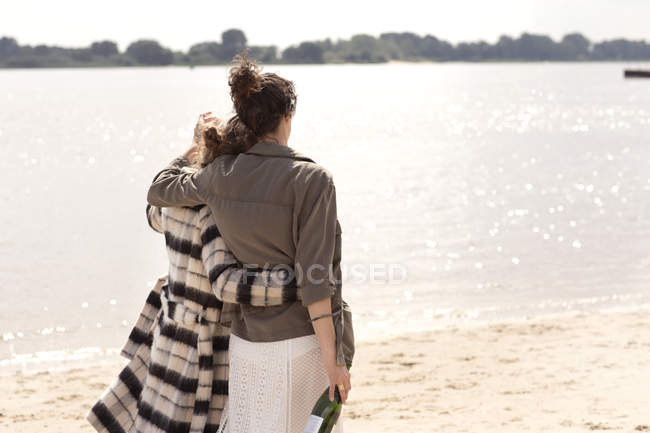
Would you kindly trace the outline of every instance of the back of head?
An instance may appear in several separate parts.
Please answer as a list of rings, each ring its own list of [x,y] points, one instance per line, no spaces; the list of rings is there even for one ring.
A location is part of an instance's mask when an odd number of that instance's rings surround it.
[[[213,125],[204,131],[205,150],[202,154],[201,163],[205,165],[221,154],[238,154],[246,151],[266,134],[276,129],[282,117],[291,117],[295,113],[297,98],[293,83],[273,73],[261,73],[261,68],[248,58],[245,50],[233,59],[234,66],[230,68],[228,81],[230,88],[230,93],[236,114],[220,129]]]

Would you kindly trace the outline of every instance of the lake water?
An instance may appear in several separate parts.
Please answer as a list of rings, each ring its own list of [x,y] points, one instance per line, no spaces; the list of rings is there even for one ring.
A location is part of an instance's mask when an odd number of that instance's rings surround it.
[[[290,145],[326,166],[335,176],[343,235],[343,266],[350,271],[344,283],[344,295],[354,311],[357,336],[362,339],[413,330],[510,318],[514,319],[574,311],[633,308],[650,303],[650,80],[623,80],[623,64],[536,64],[427,64],[272,66],[265,68],[295,81],[299,96]],[[198,112],[230,113],[225,67],[173,68],[0,70],[0,138],[2,181],[0,185],[0,370],[39,367],[47,360],[93,359],[113,352],[125,340],[153,281],[167,270],[163,237],[148,228],[144,211],[147,186],[156,172],[188,145]],[[382,273],[390,267],[400,270],[389,282]],[[362,281],[374,273],[374,282]]]

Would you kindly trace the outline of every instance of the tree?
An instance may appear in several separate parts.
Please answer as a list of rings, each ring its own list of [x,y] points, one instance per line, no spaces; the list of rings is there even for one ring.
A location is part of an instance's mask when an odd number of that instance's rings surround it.
[[[380,41],[385,42],[392,42],[397,48],[400,54],[400,59],[414,59],[421,56],[420,50],[421,38],[416,34],[409,32],[403,32],[401,33],[384,33],[380,35]]]
[[[33,51],[35,55],[41,56],[45,56],[50,54],[51,50],[47,45],[38,45],[36,46],[35,46]]]
[[[191,46],[188,55],[189,53],[190,58],[193,63],[204,64],[211,64],[219,61],[223,61],[223,56],[222,54],[223,50],[221,45],[216,42],[203,42]]]
[[[351,62],[372,63],[385,62],[387,61],[387,57],[384,51],[381,41],[370,35],[362,34],[356,34],[358,35],[353,35],[349,42],[342,44],[343,60]]]
[[[454,47],[448,42],[439,40],[435,37],[427,34],[422,40],[420,46],[420,55],[427,59],[442,61],[449,60],[453,58]]]
[[[221,54],[223,60],[230,61],[236,54],[240,53],[245,49],[247,44],[247,40],[244,32],[238,29],[230,29],[222,32],[222,50]]]
[[[590,41],[580,33],[572,33],[564,36],[561,42],[562,48],[567,60],[583,60],[587,58],[589,54],[590,45],[591,45]]]
[[[69,54],[72,59],[83,62],[88,62],[92,61],[92,53],[90,49],[86,48],[81,48],[83,49],[72,49]]]
[[[557,44],[548,36],[523,33],[518,40],[515,41],[515,54],[517,59],[538,61],[539,60],[551,60],[558,59],[560,57],[560,51]]]
[[[458,60],[475,61],[494,59],[496,56],[496,49],[492,46],[483,41],[478,42],[459,43],[456,48],[456,55]]]
[[[117,44],[111,41],[102,41],[98,42],[93,42],[90,47],[91,54],[99,56],[106,57],[118,54],[119,52]]]
[[[495,46],[495,54],[496,58],[501,59],[517,59],[517,44],[513,38],[508,36],[502,35]]]
[[[0,40],[0,59],[3,59],[15,56],[19,53],[19,46],[14,38],[2,37]]]
[[[594,45],[593,54],[593,58],[599,60],[646,60],[650,59],[650,45],[643,41],[631,41],[623,39],[615,39],[617,40],[604,41]]]
[[[249,46],[248,56],[253,59],[265,63],[272,63],[277,61],[277,46]]]
[[[172,51],[161,46],[157,41],[151,40],[139,40],[129,45],[126,51],[126,54],[134,59],[139,63],[147,65],[167,65],[172,63],[173,59],[173,55]]]
[[[296,47],[295,46],[289,47],[283,51],[282,56],[283,61],[290,63],[323,63],[323,51],[319,44],[311,42],[304,42]]]

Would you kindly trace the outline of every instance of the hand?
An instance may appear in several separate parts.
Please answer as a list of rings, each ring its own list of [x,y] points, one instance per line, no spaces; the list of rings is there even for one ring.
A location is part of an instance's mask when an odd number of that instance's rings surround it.
[[[198,143],[199,141],[199,134],[204,130],[206,125],[210,123],[218,123],[219,119],[215,116],[212,115],[212,112],[207,112],[200,115],[194,129],[194,141]]]
[[[192,142],[189,148],[184,152],[184,156],[185,156],[191,159],[199,150],[199,147],[201,142],[200,138],[200,134],[205,130],[205,126],[210,123],[218,124],[219,120],[217,117],[212,115],[212,112],[207,112],[200,115],[194,129],[194,133]]]
[[[339,394],[340,394],[342,403],[345,404],[347,400],[348,394],[351,389],[351,375],[345,366],[338,365],[334,364],[326,365],[326,371],[330,381],[329,392],[329,397],[330,401],[334,401],[334,389],[339,385],[343,385],[345,389],[339,388]]]

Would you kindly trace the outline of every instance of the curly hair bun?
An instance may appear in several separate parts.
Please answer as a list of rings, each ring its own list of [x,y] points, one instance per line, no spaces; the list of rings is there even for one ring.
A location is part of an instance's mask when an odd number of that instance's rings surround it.
[[[293,116],[297,99],[294,86],[292,82],[273,73],[260,73],[261,69],[254,61],[247,58],[247,48],[240,54],[236,55],[233,59],[234,64],[230,69],[228,82],[230,86],[230,92],[236,114],[237,129],[244,127],[249,130],[246,135],[251,137],[239,142],[241,143],[256,142],[266,134],[276,129],[282,116],[289,117]]]
[[[231,89],[231,97],[236,106],[248,100],[252,94],[262,91],[262,77],[260,74],[260,67],[256,65],[253,61],[247,58],[246,51],[235,56],[233,60],[234,65],[230,70],[228,83]]]

